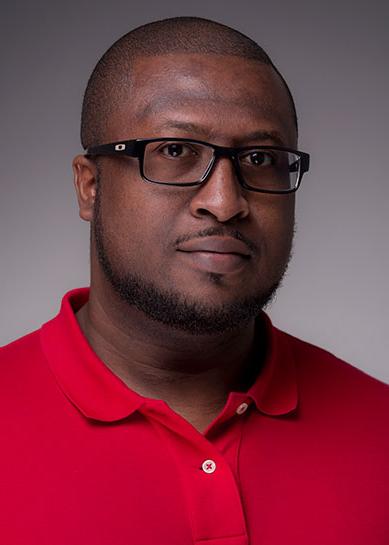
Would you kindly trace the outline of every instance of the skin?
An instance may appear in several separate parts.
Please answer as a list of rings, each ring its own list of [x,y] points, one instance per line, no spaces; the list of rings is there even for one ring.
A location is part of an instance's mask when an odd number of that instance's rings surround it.
[[[101,208],[107,249],[118,270],[135,272],[164,290],[174,290],[183,296],[207,305],[219,306],[267,290],[280,279],[290,256],[294,222],[294,195],[273,195],[250,192],[240,187],[230,161],[225,158],[219,160],[209,180],[199,188],[171,188],[145,183],[140,178],[136,159],[100,158]],[[264,144],[297,148],[297,138],[287,94],[279,78],[269,66],[239,57],[196,54],[170,54],[138,59],[135,63],[130,87],[121,90],[122,100],[108,121],[103,143],[143,137],[174,136],[200,139],[224,146]],[[253,358],[254,318],[231,331],[214,334],[194,335],[156,322],[121,299],[106,278],[97,259],[94,241],[92,236],[90,301],[76,314],[79,325],[93,349],[106,365],[131,388],[144,396],[165,400],[168,405],[200,431],[204,431],[224,406],[230,391],[247,390],[255,380],[265,348],[257,338],[255,358]],[[228,235],[233,228],[253,243],[254,249],[241,268],[217,275],[218,281],[187,254],[177,251],[176,240],[181,237],[194,236],[202,230],[217,227]],[[74,179],[81,219],[93,223],[97,173],[96,162],[79,155],[73,161]],[[253,134],[259,131],[269,133],[265,139]]]

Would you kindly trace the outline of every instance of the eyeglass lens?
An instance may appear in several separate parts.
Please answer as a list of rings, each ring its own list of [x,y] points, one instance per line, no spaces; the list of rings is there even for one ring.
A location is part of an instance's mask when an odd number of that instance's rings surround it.
[[[214,152],[212,147],[194,142],[183,142],[171,140],[151,142],[146,145],[144,156],[144,176],[151,181],[166,183],[189,184],[200,181],[208,169],[210,164],[213,160]],[[241,174],[246,184],[254,188],[279,191],[285,191],[295,188],[298,182],[300,167],[300,157],[295,153],[273,149],[252,148],[239,153],[238,158]]]

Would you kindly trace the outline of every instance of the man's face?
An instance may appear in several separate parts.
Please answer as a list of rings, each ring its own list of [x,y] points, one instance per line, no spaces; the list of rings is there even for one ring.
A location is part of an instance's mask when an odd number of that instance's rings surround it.
[[[94,266],[100,267],[121,298],[150,316],[173,327],[199,333],[223,331],[236,327],[252,318],[269,299],[280,281],[287,265],[291,249],[294,221],[294,195],[263,194],[248,191],[239,185],[231,161],[227,158],[219,159],[211,176],[204,185],[195,187],[175,187],[146,183],[140,177],[137,157],[105,157],[100,159],[100,180],[94,214],[93,229],[98,258]],[[255,61],[229,56],[186,54],[172,54],[136,60],[127,95],[110,117],[104,143],[137,138],[182,137],[197,139],[223,146],[274,145],[296,148],[296,135],[290,103],[282,82],[271,68]]]

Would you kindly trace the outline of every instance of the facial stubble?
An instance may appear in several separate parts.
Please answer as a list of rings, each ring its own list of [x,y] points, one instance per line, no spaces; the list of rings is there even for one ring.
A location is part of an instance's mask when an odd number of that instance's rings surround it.
[[[115,264],[112,253],[106,244],[101,203],[101,184],[99,180],[97,185],[91,234],[95,245],[98,262],[106,278],[120,299],[131,307],[135,307],[149,318],[177,330],[188,332],[194,335],[210,335],[232,331],[247,324],[272,302],[286,272],[291,256],[291,250],[278,276],[269,288],[265,289],[260,285],[256,294],[223,304],[204,303],[190,298],[176,290],[166,290],[161,288],[154,282],[130,271],[123,273]],[[216,285],[222,283],[221,275],[209,274],[207,279]]]

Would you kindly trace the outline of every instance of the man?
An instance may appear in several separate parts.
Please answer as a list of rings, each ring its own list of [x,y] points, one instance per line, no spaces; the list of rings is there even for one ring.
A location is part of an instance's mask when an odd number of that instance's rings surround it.
[[[2,462],[0,531],[2,545],[188,545],[193,543],[207,545],[383,545],[389,543],[388,387],[322,350],[277,330],[262,311],[280,284],[290,256],[293,236],[295,192],[309,166],[309,157],[297,147],[297,118],[289,88],[264,51],[247,37],[218,23],[196,18],[174,18],[145,25],[124,36],[105,53],[92,74],[84,98],[81,135],[86,154],[75,157],[73,164],[80,217],[91,224],[91,289],[75,289],[64,296],[59,315],[36,331],[1,349]]]

